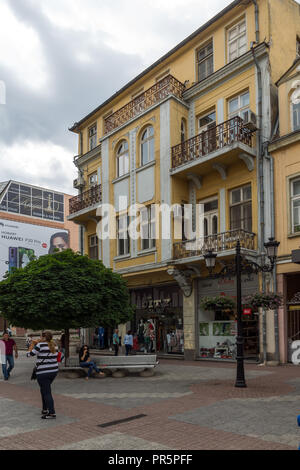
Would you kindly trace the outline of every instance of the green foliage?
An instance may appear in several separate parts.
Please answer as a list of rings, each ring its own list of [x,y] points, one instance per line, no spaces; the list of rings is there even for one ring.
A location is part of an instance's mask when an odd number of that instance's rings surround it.
[[[272,293],[267,294],[261,293],[255,293],[257,294],[250,295],[243,298],[243,304],[250,307],[251,308],[255,311],[256,311],[260,308],[262,308],[267,310],[271,310],[279,308],[282,304],[283,298],[281,295]]]
[[[201,300],[200,305],[201,309],[209,311],[210,310],[217,311],[232,310],[235,308],[235,304],[233,300],[227,297],[223,296],[218,296],[214,297],[205,297]]]
[[[121,276],[106,268],[101,261],[93,260],[69,250],[39,257],[32,261],[24,268],[13,270],[0,284],[0,311],[9,322],[16,326],[38,330],[43,329],[64,329],[68,328],[91,327],[100,324],[113,327],[118,324],[125,323],[131,319],[133,312],[130,302],[129,293],[125,282]]]

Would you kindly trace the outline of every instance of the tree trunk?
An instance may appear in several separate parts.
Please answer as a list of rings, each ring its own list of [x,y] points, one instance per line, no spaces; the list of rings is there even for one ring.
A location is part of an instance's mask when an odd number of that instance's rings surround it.
[[[69,328],[65,329],[65,366],[67,365],[67,361],[70,355],[69,352],[70,339]]]

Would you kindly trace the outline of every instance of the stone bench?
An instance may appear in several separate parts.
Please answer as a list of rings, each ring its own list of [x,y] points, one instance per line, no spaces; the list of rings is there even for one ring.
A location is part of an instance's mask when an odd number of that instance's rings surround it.
[[[139,376],[145,377],[154,376],[154,369],[159,363],[156,355],[136,355],[134,356],[91,356],[91,360],[96,363],[98,368],[102,369],[106,375],[111,375],[116,378],[123,377],[131,371],[139,372]],[[60,372],[64,374],[66,377],[83,376],[87,375],[88,368],[84,368],[80,367],[78,358],[72,358],[72,357],[67,360],[67,367],[60,367]]]

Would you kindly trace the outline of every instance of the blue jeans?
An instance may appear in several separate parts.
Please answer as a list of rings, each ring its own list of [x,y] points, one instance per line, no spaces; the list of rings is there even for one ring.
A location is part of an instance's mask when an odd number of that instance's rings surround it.
[[[4,379],[8,379],[9,375],[11,371],[14,367],[14,359],[13,355],[6,355],[6,357],[5,364],[2,364],[2,370],[4,378]],[[7,367],[7,361],[9,365],[8,369]]]
[[[98,374],[100,371],[100,369],[98,369],[95,363],[91,361],[92,362],[80,362],[80,367],[84,368],[88,368],[88,377],[90,377],[94,369]]]
[[[125,344],[126,354],[127,357],[130,353],[132,348],[132,346],[130,344]]]

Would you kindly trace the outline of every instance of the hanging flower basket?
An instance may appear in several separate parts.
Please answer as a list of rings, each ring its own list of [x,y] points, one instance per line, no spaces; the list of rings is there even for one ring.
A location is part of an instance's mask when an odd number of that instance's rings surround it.
[[[218,296],[214,297],[205,297],[201,300],[200,305],[201,308],[206,311],[215,311],[215,312],[219,311],[223,312],[224,311],[230,311],[234,310],[235,306],[235,302],[231,299],[227,297],[223,296]]]
[[[283,299],[282,295],[271,293],[267,294],[259,293],[255,293],[257,294],[250,295],[243,298],[243,303],[244,307],[249,307],[255,312],[257,312],[259,308],[263,308],[265,310],[273,310],[278,308],[282,305]]]

